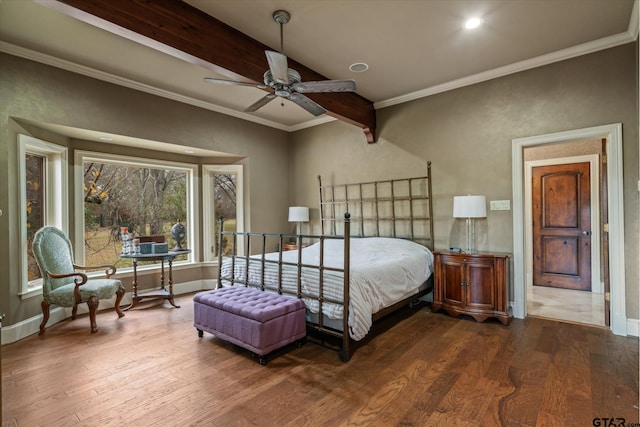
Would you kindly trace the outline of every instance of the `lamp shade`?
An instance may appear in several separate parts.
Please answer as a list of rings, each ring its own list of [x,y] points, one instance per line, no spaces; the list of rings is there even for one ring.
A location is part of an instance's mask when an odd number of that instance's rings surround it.
[[[288,220],[290,222],[309,222],[309,207],[289,207],[289,211]]]
[[[453,211],[453,218],[482,218],[486,217],[486,197],[477,195],[469,195],[467,196],[454,196]]]

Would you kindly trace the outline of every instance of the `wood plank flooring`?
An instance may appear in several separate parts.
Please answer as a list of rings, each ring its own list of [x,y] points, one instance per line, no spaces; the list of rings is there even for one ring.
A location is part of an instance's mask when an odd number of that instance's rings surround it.
[[[250,353],[207,334],[199,339],[194,328],[192,294],[177,297],[180,309],[169,308],[168,304],[143,303],[120,320],[112,310],[100,312],[97,318],[99,333],[90,335],[87,315],[49,327],[43,337],[35,335],[1,348],[2,396],[2,426],[351,426],[556,426],[592,426],[595,418],[625,418],[627,425],[638,422],[638,338],[615,336],[605,329],[538,319],[514,320],[508,328],[492,320],[484,323],[432,313],[427,306],[408,308],[375,325],[375,334],[356,350],[350,363],[341,363],[336,352],[311,341],[301,348],[292,347],[269,359],[267,366],[260,366]]]

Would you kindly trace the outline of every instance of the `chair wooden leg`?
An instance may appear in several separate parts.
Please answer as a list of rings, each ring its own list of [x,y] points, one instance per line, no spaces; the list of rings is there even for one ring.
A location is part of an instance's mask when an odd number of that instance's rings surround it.
[[[74,320],[76,319],[77,315],[78,306],[76,302],[73,306],[72,310],[72,314],[71,319]]]
[[[91,331],[92,333],[96,333],[98,329],[97,327],[96,320],[96,313],[99,303],[97,296],[93,295],[88,299],[87,303],[89,308],[89,312],[91,325]]]
[[[121,300],[122,300],[125,293],[125,288],[121,285],[120,285],[118,290],[116,293],[115,310],[118,315],[119,318],[123,317],[124,315],[120,307]]]
[[[43,300],[41,304],[43,315],[43,319],[40,325],[40,329],[39,334],[40,335],[44,334],[45,330],[45,327],[50,315],[50,308],[49,303],[45,300]]]

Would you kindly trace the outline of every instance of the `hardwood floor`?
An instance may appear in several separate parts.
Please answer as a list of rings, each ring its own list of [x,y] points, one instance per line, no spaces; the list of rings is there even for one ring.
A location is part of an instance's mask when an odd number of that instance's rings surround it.
[[[428,307],[408,308],[376,325],[376,334],[357,350],[349,363],[341,363],[336,352],[309,341],[303,348],[292,347],[269,359],[267,366],[260,366],[251,354],[207,334],[200,340],[193,326],[192,294],[178,297],[179,310],[146,302],[119,319],[111,309],[97,314],[99,333],[89,334],[89,319],[85,316],[49,327],[43,337],[35,335],[1,348],[3,426],[189,426],[321,426],[440,426],[444,425],[591,426],[594,418],[625,418],[627,424],[638,421],[638,339],[615,336],[603,329],[539,319],[513,320],[509,328],[492,321],[484,323],[432,313]]]

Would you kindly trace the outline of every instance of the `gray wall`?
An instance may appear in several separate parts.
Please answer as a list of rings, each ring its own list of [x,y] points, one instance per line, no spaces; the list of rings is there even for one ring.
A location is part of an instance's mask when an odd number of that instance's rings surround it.
[[[18,221],[19,209],[17,187],[17,132],[33,133],[33,129],[23,129],[11,118],[51,123],[227,152],[244,158],[247,197],[245,202],[247,225],[254,231],[273,231],[287,229],[286,207],[295,204],[312,206],[312,230],[318,233],[317,214],[318,196],[316,175],[321,174],[325,183],[406,177],[424,174],[426,161],[433,161],[435,239],[436,247],[463,246],[462,224],[451,217],[453,195],[485,194],[488,200],[512,199],[511,174],[511,139],[618,122],[623,123],[627,317],[638,319],[638,163],[637,45],[629,44],[623,46],[387,108],[377,111],[379,143],[367,146],[360,129],[341,122],[334,122],[290,134],[187,105],[106,83],[8,55],[0,55],[0,206],[4,213],[0,222],[0,312],[8,314],[3,324],[7,326],[40,313],[39,298],[22,301],[18,296]],[[512,251],[512,211],[490,211],[487,219],[479,222],[479,248],[492,251]],[[202,268],[188,274],[188,281],[211,275],[211,269]],[[72,148],[84,147],[84,141],[67,141],[57,137]]]
[[[97,80],[2,53],[0,58],[0,208],[3,212],[0,222],[0,307],[0,313],[7,313],[2,326],[7,326],[40,313],[40,298],[36,297],[23,300],[17,296],[19,289],[19,233],[17,227],[20,213],[17,168],[17,133],[21,132],[70,146],[70,160],[73,165],[73,149],[92,149],[134,156],[142,155],[198,163],[198,159],[134,149],[67,139],[38,129],[38,123],[49,123],[225,152],[244,158],[245,172],[245,218],[247,227],[259,230],[279,230],[286,226],[286,208],[289,202],[288,135],[284,132]],[[198,267],[192,272],[181,272],[186,280],[196,280],[212,271]],[[32,124],[25,127],[22,120],[27,120]],[[130,279],[123,284],[130,289]],[[74,179],[72,166],[69,180]],[[280,211],[273,206],[284,206]],[[69,210],[73,216],[73,205]]]
[[[379,143],[368,147],[359,130],[345,124],[336,122],[296,132],[291,143],[292,202],[317,207],[316,175],[321,174],[324,181],[336,183],[419,175],[423,173],[426,160],[433,161],[435,236],[436,249],[464,245],[461,221],[452,219],[452,199],[454,195],[483,194],[490,200],[512,200],[512,139],[621,122],[623,126],[624,196],[626,273],[626,313],[628,318],[639,319],[638,224],[638,107],[637,44],[626,45],[382,109],[377,111]],[[478,221],[479,249],[511,252],[513,248],[513,211],[489,211],[487,220]]]

